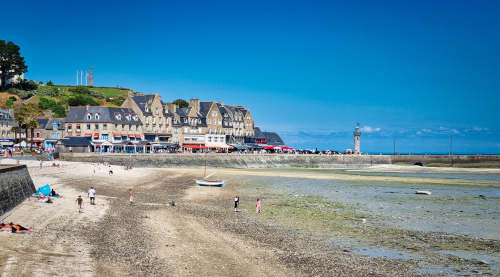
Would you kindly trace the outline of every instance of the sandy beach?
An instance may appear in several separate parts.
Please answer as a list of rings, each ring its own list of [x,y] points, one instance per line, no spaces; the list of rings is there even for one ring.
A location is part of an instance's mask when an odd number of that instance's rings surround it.
[[[253,195],[239,181],[242,176],[269,176],[276,173],[261,170],[217,169],[217,174],[229,180],[227,187],[216,189],[195,186],[193,179],[200,175],[200,169],[170,169],[136,168],[128,170],[118,166],[112,166],[114,175],[108,175],[108,168],[85,163],[71,162],[60,162],[61,168],[47,167],[39,168],[39,162],[23,161],[27,164],[36,188],[49,183],[64,197],[55,200],[53,204],[38,203],[29,199],[3,216],[5,221],[36,228],[33,235],[0,233],[0,248],[5,249],[0,255],[0,276],[259,276],[409,276],[426,274],[414,270],[415,262],[410,260],[384,258],[359,255],[325,242],[324,237],[315,235],[259,218],[255,215]],[[336,174],[325,176],[311,173],[283,172],[278,176],[323,179],[339,179],[347,181],[360,181],[374,177]],[[237,213],[232,210],[233,195],[238,195],[247,201]],[[414,182],[416,178],[375,176],[377,181],[399,181]],[[96,205],[89,205],[87,191],[91,185],[97,189]],[[79,214],[75,200],[79,194],[84,198],[83,212]],[[129,187],[135,192],[135,202],[132,206],[128,200]],[[481,181],[473,185],[495,186],[499,182]],[[468,180],[458,180],[453,184],[472,185]],[[451,182],[443,179],[429,182]],[[15,162],[3,160],[3,164]]]

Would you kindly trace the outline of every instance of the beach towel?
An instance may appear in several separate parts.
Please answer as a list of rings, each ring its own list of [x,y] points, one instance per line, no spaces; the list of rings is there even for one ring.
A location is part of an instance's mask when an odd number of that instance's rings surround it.
[[[39,188],[38,189],[35,194],[36,195],[38,196],[40,193],[45,196],[49,196],[51,192],[51,189],[49,185],[47,184]]]

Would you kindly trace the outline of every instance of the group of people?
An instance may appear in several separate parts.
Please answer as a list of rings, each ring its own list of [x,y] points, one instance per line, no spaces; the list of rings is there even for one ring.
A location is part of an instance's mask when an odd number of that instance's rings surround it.
[[[35,229],[31,228],[27,228],[21,225],[12,223],[12,222],[5,224],[7,223],[0,222],[0,231],[9,231],[13,233],[33,233]]]
[[[90,205],[96,205],[95,200],[96,195],[96,191],[94,187],[92,185],[88,191],[88,196],[90,200]],[[82,208],[83,204],[83,199],[81,195],[79,195],[76,200],[77,205],[78,209],[78,213],[81,213]],[[129,203],[132,204],[133,204],[134,200],[134,193],[132,189],[130,187],[128,190],[129,199]]]
[[[234,201],[234,211],[237,212],[239,206],[240,200],[239,196],[235,196]],[[260,213],[261,211],[261,200],[258,198],[256,201],[256,213]]]

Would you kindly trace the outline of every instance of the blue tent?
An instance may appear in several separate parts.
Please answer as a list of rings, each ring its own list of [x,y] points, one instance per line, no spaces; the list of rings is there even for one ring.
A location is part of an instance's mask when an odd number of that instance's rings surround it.
[[[49,196],[51,192],[51,189],[49,185],[47,184],[43,186],[39,188],[38,188],[35,194],[38,195],[41,193],[41,194],[45,196]]]

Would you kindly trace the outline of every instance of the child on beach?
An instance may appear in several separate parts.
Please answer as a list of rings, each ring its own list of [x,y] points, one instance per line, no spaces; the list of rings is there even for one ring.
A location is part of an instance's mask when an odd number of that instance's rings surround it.
[[[78,207],[78,213],[82,213],[81,212],[83,202],[83,198],[81,196],[80,194],[76,200]]]
[[[129,203],[132,204],[133,204],[134,198],[134,194],[131,188],[128,189],[129,197]]]
[[[91,205],[95,205],[95,199],[96,189],[95,191],[94,187],[91,187],[88,192],[88,195],[90,199],[90,203]]]
[[[113,175],[113,171],[112,170],[111,165],[109,165],[109,175]]]
[[[234,201],[234,210],[236,213],[239,203],[239,196],[235,196]]]
[[[259,199],[257,199],[256,206],[256,213],[260,213],[261,211],[261,200]]]

